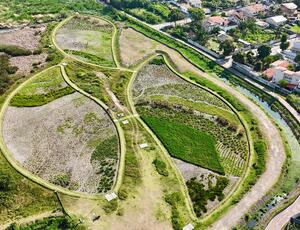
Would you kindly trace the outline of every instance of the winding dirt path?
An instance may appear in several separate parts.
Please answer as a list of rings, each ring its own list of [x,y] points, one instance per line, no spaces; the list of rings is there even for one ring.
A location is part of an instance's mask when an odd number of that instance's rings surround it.
[[[300,195],[295,201],[294,203],[290,205],[290,206],[280,213],[273,218],[268,225],[267,224],[266,230],[283,229],[284,227],[289,221],[291,216],[298,214],[300,211]]]

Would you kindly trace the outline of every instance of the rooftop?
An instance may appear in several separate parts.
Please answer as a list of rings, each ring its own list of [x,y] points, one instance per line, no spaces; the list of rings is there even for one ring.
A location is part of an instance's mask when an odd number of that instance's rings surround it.
[[[282,7],[283,6],[286,8],[290,10],[296,10],[297,9],[297,5],[291,2],[292,3],[282,3]]]

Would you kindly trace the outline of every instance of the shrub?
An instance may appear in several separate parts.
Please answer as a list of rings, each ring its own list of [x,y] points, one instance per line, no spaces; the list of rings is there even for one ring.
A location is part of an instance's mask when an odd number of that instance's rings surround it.
[[[164,162],[161,160],[157,158],[153,161],[153,165],[154,164],[156,169],[159,174],[164,176],[168,176],[168,173],[165,162]]]
[[[2,45],[4,44],[0,45],[0,52],[3,52],[9,55],[14,56],[27,56],[32,54],[32,52],[30,50],[22,48],[17,46],[11,45]]]

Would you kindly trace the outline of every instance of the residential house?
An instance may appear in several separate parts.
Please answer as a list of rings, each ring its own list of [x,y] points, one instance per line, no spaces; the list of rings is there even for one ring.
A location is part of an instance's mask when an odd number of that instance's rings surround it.
[[[293,41],[292,44],[291,49],[290,47],[291,51],[296,52],[300,52],[300,40],[295,40],[297,41]]]
[[[291,63],[289,61],[285,60],[278,60],[274,62],[270,65],[271,67],[264,71],[263,74],[264,77],[268,79],[267,80],[271,81],[273,78],[275,74],[276,70],[276,68],[278,68],[279,67],[285,69],[286,71]]]
[[[228,18],[220,16],[210,16],[212,17],[208,17],[203,20],[203,24],[204,28],[206,28],[207,31],[211,31],[215,28],[218,28],[226,32],[227,31],[229,30],[237,27],[237,25],[228,19]]]
[[[278,84],[282,80],[284,80],[288,82],[287,88],[291,89],[291,90],[296,88],[299,87],[300,81],[300,71],[296,72],[292,71],[282,67],[277,67],[276,66],[274,75],[272,81]]]
[[[265,29],[265,28],[269,27],[269,23],[265,22],[261,20],[257,19],[255,22],[256,25],[260,27]]]
[[[282,3],[280,8],[283,14],[288,17],[297,17],[298,12],[297,9],[297,5],[291,2],[292,3]]]
[[[240,8],[239,11],[244,13],[246,15],[244,16],[250,17],[254,17],[261,13],[264,13],[265,12],[267,8],[264,4],[258,3],[256,4],[252,4],[245,7]]]
[[[239,25],[241,22],[247,19],[246,15],[241,11],[234,10],[230,10],[226,12],[226,16],[227,16],[229,20]]]
[[[283,15],[279,15],[277,16],[271,17],[266,19],[266,22],[275,27],[278,27],[285,24],[287,21],[287,17],[286,19]]]

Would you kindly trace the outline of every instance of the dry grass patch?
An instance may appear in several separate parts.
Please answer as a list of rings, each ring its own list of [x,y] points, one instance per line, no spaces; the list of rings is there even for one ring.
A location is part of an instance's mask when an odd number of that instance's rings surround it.
[[[75,191],[94,193],[106,191],[110,189],[114,180],[118,156],[118,141],[108,141],[111,145],[104,142],[114,137],[117,140],[115,127],[105,112],[95,103],[76,93],[55,100],[43,106],[27,108],[17,107],[9,107],[5,114],[3,127],[4,139],[8,147],[16,159],[23,164],[25,168],[44,179]],[[99,159],[99,153],[104,159]]]

